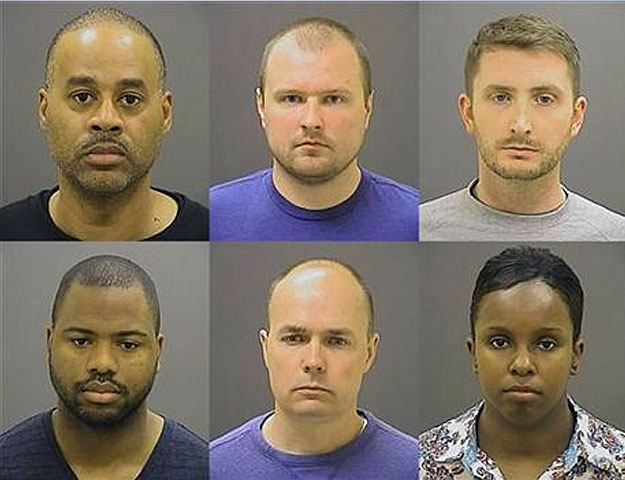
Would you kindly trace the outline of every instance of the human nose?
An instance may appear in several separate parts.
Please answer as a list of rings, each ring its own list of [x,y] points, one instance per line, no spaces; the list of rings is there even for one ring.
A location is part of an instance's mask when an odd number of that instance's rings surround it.
[[[92,133],[99,132],[109,132],[118,134],[122,132],[122,120],[112,100],[106,100],[106,99],[101,102],[91,118],[89,122],[89,129]]]
[[[322,115],[321,108],[317,100],[313,98],[309,98],[305,104],[301,120],[301,125],[304,130],[320,130],[323,125],[323,120]]]
[[[306,347],[303,362],[303,369],[305,373],[314,374],[322,373],[326,371],[326,366],[325,357],[320,342],[316,340],[312,340]]]
[[[96,372],[100,374],[111,373],[116,373],[118,368],[117,360],[111,346],[104,344],[98,344],[93,347],[88,360],[87,369],[90,372]]]
[[[510,372],[514,375],[523,376],[532,375],[536,373],[536,367],[530,352],[525,348],[519,348],[514,354],[510,364]]]
[[[513,134],[527,135],[531,134],[532,130],[532,126],[529,112],[528,107],[523,105],[519,105],[515,112],[510,125],[510,129]]]

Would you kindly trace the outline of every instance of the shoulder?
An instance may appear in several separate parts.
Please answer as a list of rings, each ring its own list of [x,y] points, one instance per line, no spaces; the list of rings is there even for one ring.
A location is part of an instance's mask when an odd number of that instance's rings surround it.
[[[227,455],[231,452],[236,451],[243,443],[248,442],[251,438],[254,428],[258,428],[259,424],[266,415],[261,415],[263,416],[256,417],[248,421],[236,428],[209,442],[209,449],[211,457],[219,455]]]
[[[579,220],[586,222],[602,233],[608,240],[625,240],[625,216],[615,212],[576,193],[569,191],[570,198],[569,199],[570,215]]]
[[[0,477],[9,479],[18,478],[44,478],[46,474],[58,467],[53,448],[48,439],[45,423],[45,417],[50,412],[42,412],[20,422],[0,435]],[[20,475],[15,477],[16,472]],[[36,475],[44,475],[39,477]]]
[[[466,187],[425,202],[421,204],[420,213],[422,217],[436,214],[442,211],[448,211],[451,209],[455,209],[466,203],[468,196],[467,188]]]
[[[374,428],[374,432],[370,446],[368,455],[381,454],[385,460],[391,460],[397,465],[404,465],[408,471],[416,470],[418,461],[419,451],[419,444],[417,439],[407,434],[366,412],[366,418],[373,423]]]
[[[154,189],[167,195],[175,200],[179,209],[175,219],[165,230],[148,240],[193,241],[203,241],[208,240],[209,211],[206,207],[182,194],[178,192],[173,192],[158,188]]]
[[[422,462],[437,462],[443,459],[456,459],[462,456],[470,441],[472,433],[475,427],[475,422],[481,405],[476,405],[459,415],[443,423],[424,432],[418,436]]]
[[[54,189],[43,190],[38,193],[12,203],[4,207],[0,208],[0,240],[37,240],[44,239],[49,233],[47,215],[47,203]]]
[[[161,438],[145,468],[150,478],[169,480],[204,478],[208,469],[208,446],[206,441],[183,425],[169,418],[165,418],[165,425]]]
[[[250,187],[255,187],[262,186],[266,177],[271,174],[271,169],[264,169],[254,173],[228,181],[214,186],[210,188],[209,193],[211,203],[212,205],[213,199],[218,200],[240,192],[248,195]]]
[[[418,205],[420,197],[419,191],[413,186],[401,183],[392,179],[370,171],[362,169],[363,176],[370,181],[373,188],[387,193],[391,193],[399,197],[403,198],[407,201]]]

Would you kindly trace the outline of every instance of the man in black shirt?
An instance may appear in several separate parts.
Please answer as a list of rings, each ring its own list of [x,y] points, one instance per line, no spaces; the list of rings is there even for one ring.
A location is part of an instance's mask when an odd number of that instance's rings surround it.
[[[58,399],[57,406],[20,422],[0,436],[0,480],[90,480],[94,479],[139,480],[205,480],[208,474],[208,444],[182,425],[149,409],[147,399],[159,368],[164,336],[160,332],[160,307],[154,283],[142,268],[128,259],[110,255],[89,257],[75,265],[63,276],[54,299],[51,324],[46,330],[49,375]]]
[[[151,187],[151,169],[160,149],[163,138],[172,126],[173,94],[165,88],[165,62],[159,43],[149,29],[134,17],[115,9],[106,8],[90,11],[70,21],[59,30],[50,44],[46,61],[44,85],[38,92],[38,121],[46,136],[51,154],[57,166],[59,186],[0,209],[0,240],[208,240],[208,210],[180,194]]]

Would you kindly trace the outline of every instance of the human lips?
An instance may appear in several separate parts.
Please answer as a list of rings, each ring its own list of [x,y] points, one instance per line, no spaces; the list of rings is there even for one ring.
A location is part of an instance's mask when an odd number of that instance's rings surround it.
[[[508,396],[521,401],[533,400],[541,395],[541,391],[537,388],[532,386],[526,385],[511,385],[513,386],[504,389],[503,392]]]
[[[323,142],[317,140],[307,139],[296,144],[296,147],[322,147],[329,148],[329,145]]]
[[[307,384],[298,387],[294,389],[295,391],[306,392],[312,392],[310,393],[316,392],[323,393],[321,392],[331,393],[331,390],[327,388],[317,384]]]
[[[91,382],[82,387],[81,390],[82,394],[89,402],[99,404],[106,404],[115,402],[119,397],[122,391],[118,386],[108,382],[103,383],[97,382]]]
[[[513,153],[535,153],[539,151],[536,147],[530,145],[520,144],[509,144],[503,146],[503,150],[509,151]]]
[[[103,143],[105,144],[97,144],[90,147],[86,150],[86,154],[98,154],[103,155],[107,154],[112,155],[125,155],[125,149],[117,144]]]

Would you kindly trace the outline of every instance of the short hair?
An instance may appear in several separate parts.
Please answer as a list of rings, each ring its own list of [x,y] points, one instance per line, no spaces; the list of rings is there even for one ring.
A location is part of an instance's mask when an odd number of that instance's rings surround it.
[[[63,275],[54,298],[52,313],[52,327],[54,327],[64,300],[70,287],[75,283],[85,286],[112,287],[130,288],[137,285],[142,287],[148,306],[152,314],[156,334],[160,333],[160,307],[156,287],[147,272],[137,264],[128,259],[113,255],[96,255],[83,260],[75,265]]]
[[[371,68],[368,54],[366,48],[353,32],[346,26],[332,19],[321,17],[311,17],[297,21],[286,26],[273,35],[264,47],[261,63],[259,79],[259,90],[264,96],[267,63],[272,50],[279,41],[291,33],[295,33],[295,39],[300,47],[307,49],[321,49],[332,41],[335,35],[341,36],[351,44],[355,51],[359,60],[365,100],[370,96],[372,89]]]
[[[53,74],[53,67],[52,65],[57,45],[59,41],[64,34],[84,28],[97,25],[109,23],[115,24],[129,28],[132,31],[147,36],[151,41],[159,69],[159,85],[161,89],[164,88],[166,76],[166,67],[164,55],[161,47],[156,37],[150,29],[141,21],[129,14],[118,9],[107,7],[99,7],[101,8],[91,9],[84,13],[68,21],[56,32],[49,45],[47,51],[44,75],[44,86],[46,89],[51,86]]]
[[[584,302],[584,295],[582,287],[576,274],[564,260],[547,249],[524,246],[519,246],[506,249],[499,254],[490,258],[482,268],[476,281],[472,296],[470,312],[471,335],[475,338],[475,326],[479,312],[481,302],[484,296],[492,292],[511,288],[518,284],[534,280],[543,282],[554,289],[568,307],[569,316],[573,325],[573,342],[579,338],[581,331]]]
[[[269,332],[270,327],[269,310],[270,303],[276,288],[290,273],[299,267],[309,263],[328,263],[332,265],[338,265],[350,273],[362,290],[368,309],[367,338],[372,338],[374,331],[374,313],[373,300],[370,288],[366,283],[363,278],[354,268],[347,264],[336,259],[324,257],[317,257],[303,260],[296,263],[283,270],[272,282],[268,290],[266,316],[266,327]]]
[[[546,49],[561,55],[567,62],[573,85],[573,91],[575,99],[579,95],[580,87],[580,55],[575,42],[569,34],[558,24],[546,18],[530,14],[520,14],[515,16],[505,17],[482,26],[477,35],[470,45],[467,52],[464,71],[465,79],[465,90],[470,97],[473,93],[473,82],[479,70],[479,62],[483,53],[495,50],[500,47],[513,47],[521,49]]]

